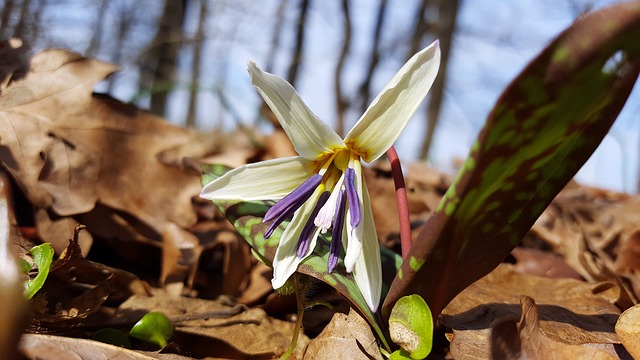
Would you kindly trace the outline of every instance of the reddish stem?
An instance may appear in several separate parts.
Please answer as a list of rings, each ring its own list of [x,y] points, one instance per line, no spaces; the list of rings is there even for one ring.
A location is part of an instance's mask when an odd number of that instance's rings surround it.
[[[406,189],[400,161],[395,148],[392,146],[388,149],[387,154],[391,167],[392,174],[396,191],[396,197],[398,212],[402,257],[404,260],[411,249],[412,243],[410,222],[408,204]]]

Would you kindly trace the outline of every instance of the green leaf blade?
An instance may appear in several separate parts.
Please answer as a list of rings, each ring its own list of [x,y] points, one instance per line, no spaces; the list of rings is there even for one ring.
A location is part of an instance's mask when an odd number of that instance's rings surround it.
[[[416,240],[410,256],[425,262],[417,271],[408,261],[401,266],[403,277],[395,280],[383,308],[383,314],[388,315],[393,304],[402,296],[417,293],[426,299],[436,317],[445,305],[463,289],[492,270],[519,242],[545,208],[592,154],[610,128],[628,97],[640,71],[640,2],[622,3],[584,16],[551,43],[514,81],[501,96],[471,151],[467,162]]]
[[[24,295],[26,299],[31,299],[43,286],[48,276],[53,259],[54,251],[50,243],[44,243],[34,247],[29,252],[33,257],[34,263],[38,269],[38,273],[35,278],[27,280],[24,285]]]

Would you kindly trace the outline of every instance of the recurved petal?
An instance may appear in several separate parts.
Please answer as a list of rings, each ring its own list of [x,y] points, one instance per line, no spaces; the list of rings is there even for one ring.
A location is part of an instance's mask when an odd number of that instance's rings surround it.
[[[280,77],[264,72],[253,62],[248,62],[248,70],[254,85],[262,97],[276,116],[295,148],[299,155],[311,160],[316,160],[324,155],[344,146],[342,139],[325,123],[312,113],[290,84]]]
[[[304,158],[298,156],[271,160],[242,166],[231,171],[204,186],[200,195],[203,198],[211,200],[241,200],[245,201],[256,200],[273,200],[282,198],[297,187],[316,171],[314,163]]]
[[[380,250],[372,214],[368,192],[364,189],[364,199],[363,220],[361,226],[364,228],[362,242],[362,255],[356,259],[353,274],[356,282],[364,298],[372,312],[376,312],[380,302],[382,287],[382,276]]]
[[[315,230],[308,248],[303,257],[297,257],[297,244],[306,223],[313,209],[321,194],[325,190],[318,188],[307,202],[304,203],[301,208],[296,211],[291,221],[283,233],[273,261],[273,274],[272,285],[275,290],[282,287],[292,274],[297,270],[298,266],[305,258],[309,256],[315,247],[320,229]]]
[[[346,136],[344,142],[367,162],[375,161],[396,141],[427,94],[433,83],[438,72],[440,61],[440,51],[438,41],[436,41],[412,57],[395,75],[388,84],[378,95],[362,116]]]

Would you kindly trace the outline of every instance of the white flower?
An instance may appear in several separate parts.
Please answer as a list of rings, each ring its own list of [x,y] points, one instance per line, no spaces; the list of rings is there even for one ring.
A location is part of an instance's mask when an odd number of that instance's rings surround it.
[[[240,200],[244,201],[280,199],[265,215],[264,222],[272,222],[265,234],[267,238],[286,218],[292,218],[282,235],[273,261],[274,273],[273,288],[280,288],[296,270],[299,264],[313,252],[319,233],[332,229],[332,241],[330,249],[328,268],[330,273],[336,267],[341,248],[345,249],[344,265],[347,272],[353,272],[357,284],[368,306],[375,312],[380,301],[382,280],[380,252],[369,197],[362,173],[361,161],[374,162],[393,145],[427,94],[437,74],[440,61],[439,45],[437,41],[412,57],[376,98],[343,140],[336,133],[309,110],[291,85],[279,77],[263,72],[253,62],[249,62],[248,68],[253,84],[274,113],[300,156],[272,160],[243,166],[232,171],[204,186],[200,197],[213,200]]]

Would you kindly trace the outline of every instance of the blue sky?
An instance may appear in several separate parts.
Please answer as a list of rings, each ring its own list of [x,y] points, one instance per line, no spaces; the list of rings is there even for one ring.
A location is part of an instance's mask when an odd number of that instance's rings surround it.
[[[465,157],[469,147],[502,90],[551,39],[570,24],[576,14],[570,3],[592,3],[597,9],[614,1],[525,0],[513,1],[487,0],[462,1],[458,32],[454,40],[444,107],[432,151],[431,163],[442,170],[452,172],[452,159]],[[200,79],[204,91],[200,94],[199,124],[204,130],[222,126],[229,129],[236,125],[221,107],[212,89],[219,85],[223,86],[225,97],[246,123],[253,123],[259,99],[251,85],[244,66],[250,58],[264,67],[266,63],[277,0],[259,1],[212,1],[217,17],[206,26],[209,40],[205,49],[204,71]],[[342,32],[338,1],[319,2],[315,0],[309,13],[307,46],[305,50],[298,91],[315,113],[330,124],[334,124],[333,72],[342,40]],[[618,190],[635,191],[640,148],[640,92],[637,85],[622,114],[601,146],[576,177],[582,183]],[[389,15],[383,40],[389,53],[398,55],[383,59],[379,72],[373,79],[374,88],[379,91],[401,65],[407,48],[405,35],[411,31],[415,7],[405,0],[389,0]],[[367,56],[375,15],[376,2],[365,0],[353,0],[353,46],[342,83],[348,93],[357,86],[368,62]],[[51,12],[46,21],[64,24],[53,28],[48,37],[48,43],[83,51],[92,34],[85,29],[92,21],[90,17],[80,15],[83,9],[75,7],[73,11]],[[415,159],[424,134],[424,122],[420,109],[397,144],[399,154],[406,161]],[[146,18],[136,24],[135,39],[131,39],[131,46],[152,36],[150,24],[160,11],[157,1],[143,0]],[[135,95],[137,74],[124,64],[114,96],[128,101]],[[281,48],[276,57],[274,73],[285,76],[293,40],[291,32],[285,32]],[[170,120],[181,124],[186,114],[186,91],[175,91],[171,98]],[[286,15],[289,28],[297,15],[290,8]],[[112,56],[107,47],[97,58],[109,61]],[[354,123],[360,114],[354,112],[348,115],[348,126]],[[187,52],[181,63],[189,64],[191,55]],[[180,77],[187,81],[186,67]],[[103,41],[112,41],[107,33]]]

